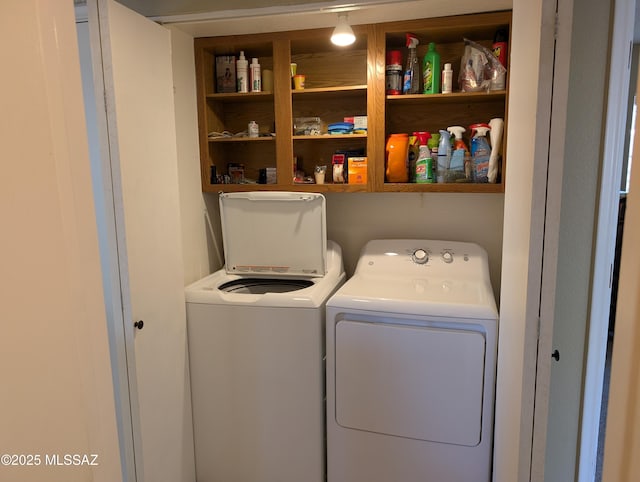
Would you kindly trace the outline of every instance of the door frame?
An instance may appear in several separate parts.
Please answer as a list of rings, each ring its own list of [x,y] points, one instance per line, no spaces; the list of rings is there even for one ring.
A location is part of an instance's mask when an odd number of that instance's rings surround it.
[[[635,14],[635,2],[615,0],[612,13],[610,57],[606,114],[598,211],[588,336],[583,399],[578,476],[578,482],[593,482],[596,468],[600,427],[599,421],[600,417],[606,356],[613,269],[614,264],[622,169],[624,163],[625,139],[631,71]]]
[[[612,10],[610,60],[606,101],[606,113],[601,156],[602,160],[591,283],[588,328],[587,357],[584,367],[581,426],[579,435],[576,473],[580,482],[592,482],[595,475],[599,426],[611,289],[611,276],[614,259],[617,216],[625,130],[628,92],[633,28],[634,10],[627,1],[614,0]],[[531,473],[531,481],[544,481],[550,394],[550,386],[553,344],[554,316],[559,241],[563,162],[550,162],[548,168],[544,245],[544,260],[541,283],[540,318],[536,381]],[[567,120],[566,101],[570,87],[569,82],[572,28],[556,28],[555,64],[553,77],[552,126],[549,144],[549,159],[564,160],[565,147],[564,130],[553,126],[564,126]],[[558,16],[564,25],[572,25],[574,0],[558,0]]]

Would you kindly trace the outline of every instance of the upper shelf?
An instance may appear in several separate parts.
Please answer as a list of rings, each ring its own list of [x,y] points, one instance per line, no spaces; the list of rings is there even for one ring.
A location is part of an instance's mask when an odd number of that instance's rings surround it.
[[[500,100],[506,98],[506,90],[483,92],[458,92],[446,94],[416,94],[394,95],[387,95],[385,100],[392,102],[409,102],[413,104],[417,102],[428,103],[466,102],[472,103],[475,102],[483,102],[495,100]]]
[[[250,92],[246,93],[221,93],[207,94],[205,98],[219,102],[230,103],[264,101],[273,101],[274,97],[273,92]]]

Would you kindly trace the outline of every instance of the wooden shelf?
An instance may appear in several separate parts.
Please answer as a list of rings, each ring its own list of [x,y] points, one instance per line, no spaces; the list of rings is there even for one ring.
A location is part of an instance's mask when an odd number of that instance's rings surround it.
[[[274,92],[250,92],[246,93],[221,93],[207,94],[206,97],[209,100],[224,103],[239,103],[246,102],[269,101],[273,102],[274,96]]]
[[[367,139],[367,134],[322,134],[320,135],[296,135],[292,136],[294,140],[302,140],[323,141],[343,139]]]
[[[504,118],[503,153],[507,135],[508,91],[458,92],[457,76],[467,37],[490,49],[496,30],[511,29],[511,11],[476,14],[420,19],[354,26],[357,36],[356,44],[346,48],[336,48],[326,41],[332,29],[326,28],[281,32],[201,38],[194,39],[197,85],[202,187],[204,192],[268,190],[283,190],[319,192],[363,192],[504,193],[505,184],[446,183],[441,184],[385,183],[386,140],[391,133],[436,132],[454,125],[468,126],[495,118]],[[418,57],[423,58],[430,42],[435,42],[443,65],[450,62],[454,70],[453,94],[386,95],[385,67],[388,50],[401,50],[406,61],[405,32],[412,32],[419,38]],[[273,71],[273,92],[216,93],[215,57],[222,55],[238,55],[241,49],[248,58],[257,57],[263,69]],[[288,178],[295,158],[299,169],[311,176],[316,165],[330,165],[332,157],[338,151],[363,153],[368,159],[368,185],[332,184],[295,184]],[[319,117],[324,125],[342,121],[346,117],[367,115],[367,134],[294,135],[294,119],[302,117]],[[276,167],[280,184],[209,184],[211,167],[216,166],[218,174],[225,174],[229,163],[244,163],[246,178],[257,179],[261,168]],[[208,132],[241,132],[253,120],[266,132],[278,132],[276,137],[234,137],[208,138]],[[294,61],[297,65],[297,72],[306,75],[306,89],[294,90],[291,85],[290,66]],[[506,160],[503,156],[499,169],[499,178],[505,179]],[[463,139],[469,142],[468,131]]]
[[[309,183],[311,184],[293,183],[289,184],[255,184],[251,183],[243,184],[207,184],[203,192],[210,192],[214,193],[223,192],[242,192],[259,190],[274,191],[286,191],[321,192],[368,192],[368,185],[360,184],[335,184],[331,183],[321,184]]]
[[[475,183],[437,183],[429,184],[407,183],[383,183],[383,192],[436,192],[440,193],[444,192],[457,193],[504,193],[504,186],[501,184]]]
[[[408,103],[454,103],[479,103],[496,100],[506,99],[506,91],[502,90],[501,91],[477,92],[453,92],[449,94],[416,94],[394,95],[386,95],[387,102]]]
[[[237,136],[239,137],[228,137],[208,138],[208,142],[217,143],[240,142],[261,142],[268,141],[272,142],[275,140],[275,136],[263,136],[255,138],[248,137],[243,137]]]

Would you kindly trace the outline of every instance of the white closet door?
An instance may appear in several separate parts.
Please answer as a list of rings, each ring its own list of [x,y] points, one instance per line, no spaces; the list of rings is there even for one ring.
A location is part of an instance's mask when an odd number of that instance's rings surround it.
[[[137,482],[191,482],[195,479],[186,344],[186,327],[181,246],[175,120],[172,75],[170,31],[111,0],[99,0],[94,18],[98,18],[100,47],[93,53],[102,57],[102,73],[104,77],[108,147],[101,150],[110,161],[117,239],[118,260],[123,304],[124,333],[127,344],[127,360],[131,392]],[[140,319],[144,324],[142,330],[133,327]]]

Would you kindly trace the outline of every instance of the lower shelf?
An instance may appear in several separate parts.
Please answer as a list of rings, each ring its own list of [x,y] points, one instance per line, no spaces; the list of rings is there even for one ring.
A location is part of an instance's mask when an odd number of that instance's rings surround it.
[[[444,183],[438,184],[394,183],[384,183],[381,188],[377,188],[376,191],[391,192],[438,192],[461,193],[504,193],[504,184],[472,183]]]
[[[208,184],[203,187],[203,192],[235,192],[258,191],[283,191],[306,192],[367,192],[370,190],[367,185],[361,184],[335,184],[331,183],[323,184],[292,184]]]

